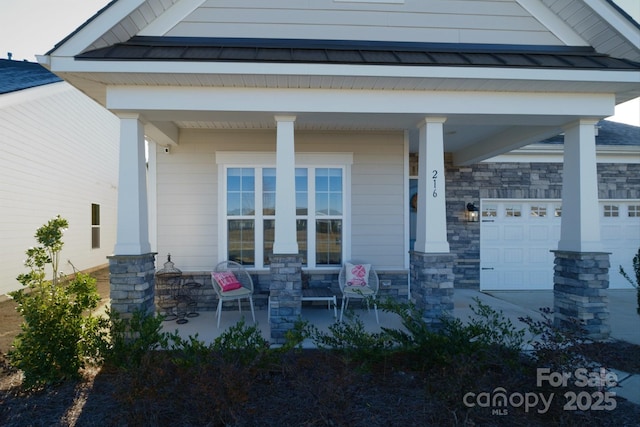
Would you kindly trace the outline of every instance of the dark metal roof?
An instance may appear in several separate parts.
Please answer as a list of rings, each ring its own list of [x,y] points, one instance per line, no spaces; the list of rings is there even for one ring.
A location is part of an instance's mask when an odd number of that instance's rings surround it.
[[[25,61],[17,61],[4,59],[0,59],[0,94],[8,93],[30,88],[44,85],[62,81],[63,80],[46,69],[39,64]]]
[[[610,120],[602,120],[597,124],[598,134],[596,137],[596,145],[601,146],[635,146],[640,147],[640,127],[612,121]],[[540,142],[544,144],[564,144],[564,135],[558,135]]]
[[[137,36],[123,43],[82,53],[75,57],[80,60],[161,61],[269,62],[274,63],[318,63],[376,65],[500,67],[620,70],[640,70],[640,63],[599,54],[589,47],[460,44],[327,40],[281,39],[192,38],[178,37],[143,37]]]

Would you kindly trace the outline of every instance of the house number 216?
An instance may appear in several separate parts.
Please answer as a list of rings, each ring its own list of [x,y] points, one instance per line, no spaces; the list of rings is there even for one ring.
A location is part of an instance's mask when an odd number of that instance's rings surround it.
[[[438,172],[437,170],[433,170],[433,176],[432,174],[433,184],[433,191],[432,196],[435,198],[437,198],[437,184]]]

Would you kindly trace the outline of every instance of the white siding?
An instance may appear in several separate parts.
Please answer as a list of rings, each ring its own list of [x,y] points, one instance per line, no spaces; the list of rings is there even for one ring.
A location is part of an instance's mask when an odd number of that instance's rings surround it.
[[[116,117],[66,83],[56,83],[0,96],[0,139],[3,153],[0,157],[0,294],[20,288],[15,276],[27,272],[23,264],[26,249],[37,244],[34,236],[36,229],[58,214],[69,221],[69,228],[65,234],[60,266],[66,274],[72,272],[68,259],[79,269],[87,269],[106,264],[115,244],[118,161],[119,123]],[[101,249],[91,249],[91,203],[100,204],[101,222]]]
[[[273,152],[275,148],[275,131],[223,131],[183,130],[180,143],[166,155],[160,147],[157,152],[158,175],[157,179],[158,265],[162,265],[168,252],[178,268],[184,271],[207,271],[213,268],[218,259],[218,174],[215,158],[215,151],[242,151]],[[331,153],[346,152],[353,153],[351,200],[351,257],[369,260],[379,268],[403,268],[404,263],[403,184],[404,170],[402,133],[326,133],[296,132],[296,152]]]
[[[284,0],[267,2],[262,0],[208,0],[165,34],[158,35],[192,37],[241,37],[404,41],[450,43],[477,43],[558,45],[562,42],[526,11],[514,0],[489,1],[481,0],[449,0],[443,1],[407,0],[401,3],[335,2],[331,0],[316,0],[312,1]]]

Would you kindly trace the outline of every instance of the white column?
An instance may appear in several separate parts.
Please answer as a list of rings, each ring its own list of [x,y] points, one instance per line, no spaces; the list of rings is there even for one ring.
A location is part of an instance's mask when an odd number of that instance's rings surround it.
[[[137,255],[151,253],[148,230],[148,218],[144,127],[137,114],[120,115],[120,142],[119,165],[118,203],[117,226],[117,239],[114,251],[114,255]]]
[[[447,118],[435,117],[427,117],[419,128],[419,153],[418,190],[415,251],[427,253],[449,253],[449,245],[447,241],[444,156],[443,125]]]
[[[561,235],[558,249],[564,251],[587,252],[599,252],[603,251],[600,235],[597,171],[595,133],[596,120],[581,120],[572,126],[565,128],[562,200]]]
[[[273,250],[274,254],[298,254],[298,250],[296,226],[295,174],[295,159],[294,128],[295,116],[274,116],[277,124],[276,163],[276,194],[275,233]]]

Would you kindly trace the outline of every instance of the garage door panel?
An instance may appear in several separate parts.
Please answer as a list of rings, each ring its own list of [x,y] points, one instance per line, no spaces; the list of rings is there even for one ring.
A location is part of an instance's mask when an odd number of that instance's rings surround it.
[[[492,224],[490,225],[484,225],[484,223],[482,227],[482,231],[485,235],[484,234],[483,238],[487,242],[498,242],[500,239],[500,230],[498,226]]]
[[[611,241],[616,241],[624,237],[624,233],[622,225],[603,225],[602,227],[601,240],[604,241],[613,240]]]
[[[542,264],[546,264],[552,256],[549,248],[532,248],[529,252],[528,262],[533,263]]]
[[[522,241],[524,235],[524,231],[522,225],[518,224],[519,225],[505,225],[503,229],[504,231],[504,240],[509,241],[517,240],[518,241]]]
[[[484,259],[489,263],[496,263],[500,262],[500,256],[501,250],[497,248],[487,248],[485,252],[485,257]]]
[[[531,241],[548,241],[551,235],[550,227],[545,225],[533,225],[529,226],[529,230],[528,234]]]
[[[522,248],[505,248],[504,255],[504,262],[507,264],[513,264],[515,263],[520,264],[525,260],[524,251]]]

